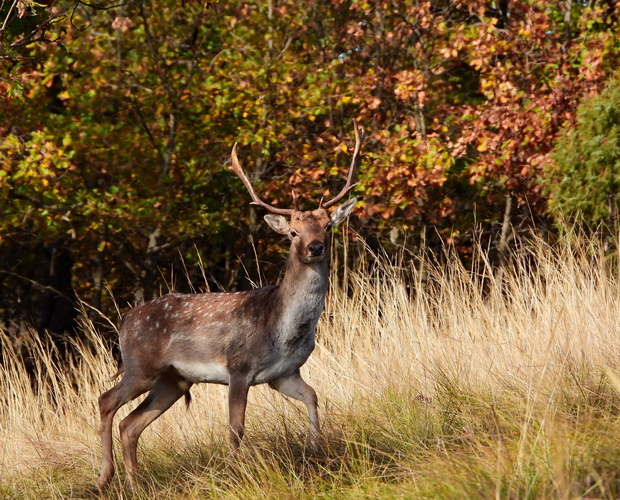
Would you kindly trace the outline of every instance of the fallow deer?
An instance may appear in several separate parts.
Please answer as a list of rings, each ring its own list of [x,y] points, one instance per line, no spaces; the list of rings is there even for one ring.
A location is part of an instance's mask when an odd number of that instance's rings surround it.
[[[291,245],[281,285],[234,293],[167,294],[130,310],[124,316],[119,333],[124,375],[119,383],[99,397],[103,458],[97,486],[102,489],[114,475],[112,424],[114,416],[120,407],[148,391],[148,395],[119,425],[128,485],[133,488],[137,471],[137,441],[144,429],[184,395],[188,398],[191,385],[198,383],[228,384],[229,428],[230,449],[234,453],[243,437],[247,396],[250,386],[266,383],[272,388],[305,404],[309,415],[311,443],[316,444],[320,437],[316,392],[300,376],[300,367],[305,363],[315,346],[315,329],[323,308],[328,285],[328,266],[330,229],[348,217],[356,200],[351,199],[332,212],[327,210],[346,196],[354,185],[353,178],[363,139],[355,126],[355,147],[344,187],[332,200],[320,202],[316,211],[300,211],[294,197],[294,209],[277,208],[261,200],[256,194],[237,157],[235,143],[231,154],[232,164],[230,168],[241,180],[252,198],[252,203],[272,213],[263,217],[272,229],[290,239]]]

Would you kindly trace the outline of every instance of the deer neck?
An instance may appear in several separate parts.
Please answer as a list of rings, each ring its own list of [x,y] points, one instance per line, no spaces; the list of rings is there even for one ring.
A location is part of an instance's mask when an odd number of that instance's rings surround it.
[[[304,333],[313,334],[316,324],[323,309],[328,286],[328,259],[308,264],[300,261],[293,247],[287,261],[285,274],[279,289],[283,312],[282,317],[281,333],[285,335],[298,336],[302,334],[302,330],[308,330]]]

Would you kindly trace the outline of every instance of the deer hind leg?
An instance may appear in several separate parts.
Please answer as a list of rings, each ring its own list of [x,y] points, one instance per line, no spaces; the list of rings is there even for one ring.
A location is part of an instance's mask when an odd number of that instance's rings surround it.
[[[191,384],[174,377],[169,377],[159,380],[139,406],[120,422],[120,431],[123,450],[123,455],[127,476],[128,485],[133,489],[138,471],[137,462],[137,447],[138,439],[144,429],[171,407],[179,398],[188,392]]]
[[[231,454],[235,453],[239,447],[244,434],[245,420],[245,414],[247,403],[247,398],[249,387],[246,377],[236,374],[231,374],[229,385],[229,392],[228,397],[229,401],[229,436],[230,450]]]
[[[110,481],[114,474],[113,446],[112,425],[114,416],[120,407],[139,396],[148,390],[147,384],[141,384],[129,383],[135,379],[128,377],[126,373],[124,378],[115,386],[101,395],[98,400],[100,415],[100,433],[102,441],[102,463],[99,476],[96,481],[96,486],[101,489]]]
[[[310,439],[312,447],[318,447],[321,437],[318,413],[318,399],[315,390],[302,379],[298,368],[292,375],[280,377],[269,382],[270,387],[287,396],[298,400],[304,403],[308,412],[310,423]]]

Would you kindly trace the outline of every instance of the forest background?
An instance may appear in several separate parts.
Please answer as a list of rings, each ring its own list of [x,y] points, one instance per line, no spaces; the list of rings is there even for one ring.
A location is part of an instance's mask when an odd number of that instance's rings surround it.
[[[302,209],[338,190],[351,155],[354,119],[367,133],[354,194],[359,199],[350,227],[372,247],[412,256],[453,246],[467,265],[477,240],[497,260],[511,238],[542,234],[551,239],[558,233],[556,222],[580,213],[588,227],[615,228],[620,118],[612,101],[620,94],[613,72],[619,67],[618,1],[344,1],[298,2],[290,0],[183,2],[176,0],[135,0],[106,4],[77,1],[2,0],[0,10],[0,317],[7,332],[26,323],[62,335],[75,330],[80,302],[94,322],[131,303],[149,299],[172,286],[184,292],[205,288],[233,291],[276,280],[286,244],[266,230],[240,182],[228,169],[231,147],[238,140],[240,159],[267,202],[289,207],[291,189],[302,195]]]

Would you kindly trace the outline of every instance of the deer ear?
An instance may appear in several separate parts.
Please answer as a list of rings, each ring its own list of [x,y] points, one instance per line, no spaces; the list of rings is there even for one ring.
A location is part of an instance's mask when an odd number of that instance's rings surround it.
[[[278,215],[268,214],[264,216],[264,219],[272,229],[278,233],[285,235],[289,235],[289,224],[287,220],[284,216]]]
[[[350,214],[354,206],[357,201],[358,200],[354,198],[339,206],[331,215],[332,223],[331,221],[332,226],[336,226],[346,219]]]

